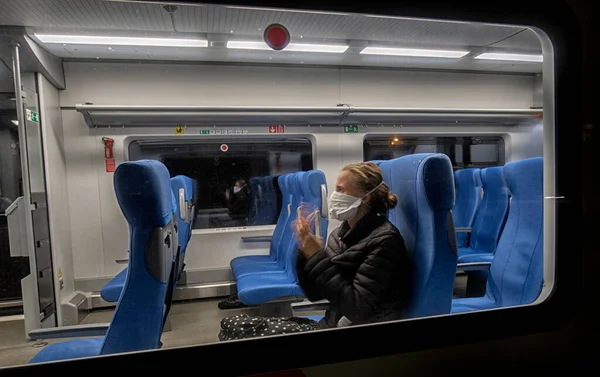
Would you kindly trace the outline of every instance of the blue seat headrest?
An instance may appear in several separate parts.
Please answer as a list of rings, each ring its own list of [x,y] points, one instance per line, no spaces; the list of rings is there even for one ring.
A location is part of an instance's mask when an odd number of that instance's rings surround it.
[[[139,160],[137,161],[130,161],[119,164],[114,174],[114,184],[117,200],[127,221],[133,226],[164,226],[169,223],[177,209],[176,203],[170,185],[170,177],[169,172],[165,165],[155,160]]]
[[[172,188],[178,190],[182,188],[184,189],[185,199],[187,201],[191,201],[193,197],[193,183],[192,179],[186,176],[182,175],[178,175],[172,178],[171,177],[171,182]]]

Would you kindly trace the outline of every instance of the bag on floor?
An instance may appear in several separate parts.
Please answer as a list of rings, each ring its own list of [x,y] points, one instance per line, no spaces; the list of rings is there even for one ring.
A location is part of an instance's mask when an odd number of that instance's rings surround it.
[[[221,341],[284,334],[312,331],[319,329],[318,322],[307,318],[297,317],[251,317],[246,314],[240,314],[238,315],[224,318],[221,322],[221,329],[219,335],[219,340]]]

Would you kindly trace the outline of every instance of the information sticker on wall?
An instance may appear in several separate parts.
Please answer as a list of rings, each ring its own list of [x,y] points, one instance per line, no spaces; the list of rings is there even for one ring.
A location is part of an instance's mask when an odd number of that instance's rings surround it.
[[[106,168],[106,172],[114,172],[115,170],[115,160],[113,159],[107,159],[105,160]]]
[[[178,135],[181,135],[185,133],[185,128],[183,126],[179,125],[174,127],[174,133]]]

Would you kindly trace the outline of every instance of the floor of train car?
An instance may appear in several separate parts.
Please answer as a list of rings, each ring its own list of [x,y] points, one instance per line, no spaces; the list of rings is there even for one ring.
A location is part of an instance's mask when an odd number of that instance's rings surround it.
[[[243,313],[256,317],[259,313],[259,307],[251,307],[223,310],[219,309],[216,304],[224,298],[211,298],[173,303],[170,316],[172,330],[163,333],[162,340],[164,348],[184,346],[217,342],[221,319],[230,316]],[[0,317],[0,367],[15,365],[26,364],[41,348],[37,346],[35,341],[29,341],[24,338],[24,322],[21,315],[9,317]],[[85,317],[81,324],[104,323],[111,322],[113,308],[94,310]],[[457,276],[454,292],[455,297],[464,297],[466,289],[466,276]],[[50,344],[64,341],[69,339],[51,339],[43,342]]]

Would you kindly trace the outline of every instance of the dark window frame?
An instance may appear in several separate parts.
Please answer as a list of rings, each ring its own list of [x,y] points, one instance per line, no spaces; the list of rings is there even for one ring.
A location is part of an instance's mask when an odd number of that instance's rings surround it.
[[[312,137],[293,134],[287,135],[249,135],[230,137],[223,136],[191,137],[165,137],[155,136],[147,137],[140,135],[128,137],[125,142],[126,154],[126,160],[130,161],[137,152],[143,156],[135,156],[135,159],[144,158],[141,148],[145,144],[165,155],[172,160],[177,158],[177,153],[186,154],[192,152],[196,153],[205,151],[214,155],[226,157],[226,153],[234,153],[238,151],[247,151],[251,146],[266,145],[271,148],[284,150],[286,144],[297,146],[301,143],[307,144],[308,161],[301,160],[302,170],[312,170],[315,165],[315,145]],[[211,233],[223,228],[242,228],[246,229],[276,225],[276,217],[274,223],[268,224],[222,225],[211,227],[194,227],[192,233]],[[220,212],[228,207],[202,207],[201,200],[202,194],[199,194],[197,212]],[[209,185],[205,182],[199,182],[198,189],[206,193]],[[169,164],[163,159],[161,160],[168,168],[172,175],[185,174],[181,171],[172,172]],[[224,191],[231,182],[227,181],[220,184],[218,189]],[[229,148],[227,152],[222,152],[218,150],[221,144],[227,144]],[[185,151],[166,152],[165,150],[178,147],[185,148]],[[277,205],[281,207],[281,198],[278,194]],[[244,178],[249,186],[250,176]],[[187,175],[194,180],[198,177]],[[193,145],[199,146],[195,152]],[[280,212],[281,208],[277,208],[276,214]],[[137,147],[138,151],[131,149]],[[272,151],[266,148],[266,152]],[[234,219],[230,223],[235,223]]]
[[[247,375],[404,353],[551,331],[565,328],[574,316],[581,285],[582,239],[571,236],[581,231],[583,222],[581,174],[582,170],[583,130],[582,85],[582,50],[579,26],[569,6],[563,2],[544,2],[544,12],[540,12],[539,5],[524,2],[494,3],[485,2],[399,1],[393,4],[383,1],[332,4],[311,0],[297,3],[239,0],[236,5],[364,13],[419,18],[533,26],[545,31],[558,54],[553,57],[553,65],[554,87],[561,88],[554,93],[554,111],[545,117],[554,117],[556,188],[557,194],[569,199],[556,202],[556,268],[561,284],[555,284],[551,298],[537,305],[420,319],[416,320],[290,335],[141,352],[3,369],[4,375],[19,375],[29,372],[79,373],[83,370],[111,373],[124,367],[153,370],[170,366],[217,370],[224,375]],[[215,0],[215,5],[232,3]]]
[[[431,135],[413,134],[404,134],[400,133],[394,134],[372,133],[366,133],[363,138],[363,161],[370,161],[369,156],[371,152],[369,143],[378,142],[383,144],[389,139],[394,136],[398,136],[400,140],[418,140],[410,145],[438,145],[441,138],[454,139],[463,139],[468,138],[474,140],[481,140],[481,144],[498,144],[498,161],[491,163],[472,163],[465,165],[464,161],[460,164],[456,163],[454,157],[449,155],[455,169],[460,169],[470,167],[478,167],[497,166],[504,165],[506,158],[505,142],[504,135],[500,134],[483,134],[479,135],[475,133],[466,135],[442,134]],[[466,146],[469,144],[460,144],[456,143],[453,145],[461,145]]]

